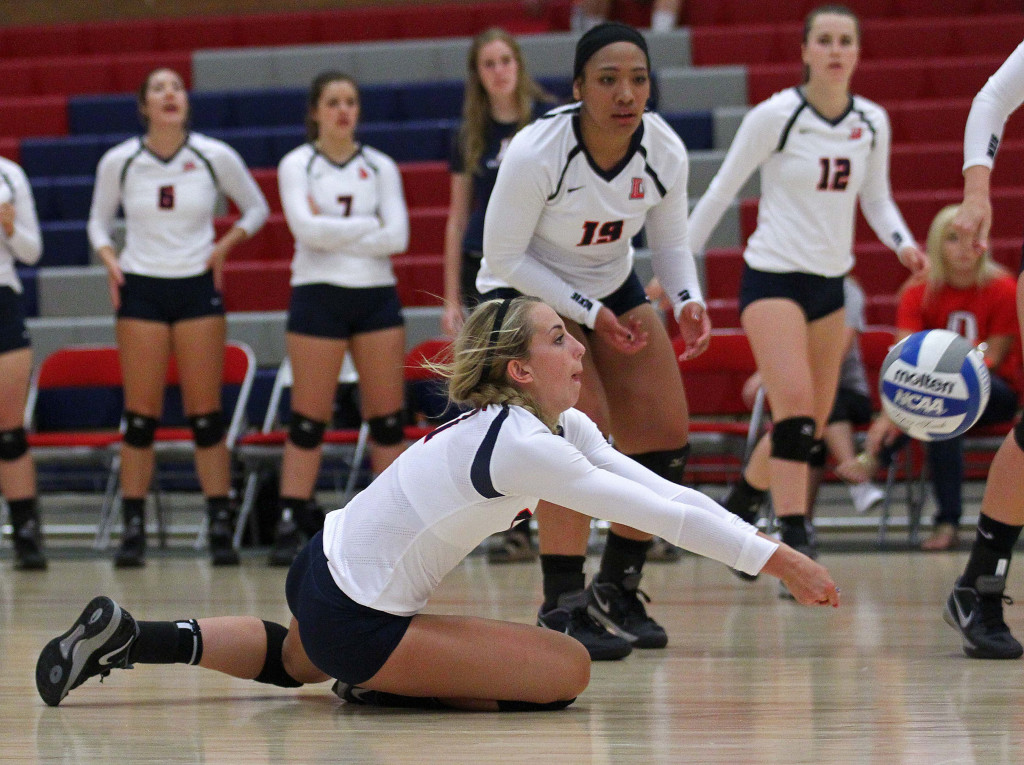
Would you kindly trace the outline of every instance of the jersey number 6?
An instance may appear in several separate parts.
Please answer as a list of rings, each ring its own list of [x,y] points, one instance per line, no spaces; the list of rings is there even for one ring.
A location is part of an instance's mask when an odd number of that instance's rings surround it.
[[[621,220],[602,223],[595,221],[586,221],[583,225],[583,236],[577,246],[586,246],[594,244],[602,244],[614,242],[621,237],[624,222]]]

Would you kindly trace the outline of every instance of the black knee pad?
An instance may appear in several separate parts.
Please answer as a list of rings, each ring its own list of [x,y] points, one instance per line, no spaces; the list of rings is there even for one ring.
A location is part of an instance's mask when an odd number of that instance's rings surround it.
[[[809,462],[813,449],[815,438],[815,422],[813,418],[797,416],[784,419],[774,424],[771,435],[772,442],[771,449],[771,456],[778,459],[799,462]]]
[[[267,646],[265,662],[260,674],[253,679],[257,682],[289,688],[299,687],[304,684],[296,680],[287,673],[284,666],[282,656],[283,643],[289,631],[282,625],[264,620],[263,624],[265,628],[267,637]]]
[[[224,437],[226,431],[222,412],[218,410],[206,414],[193,416],[188,418],[193,434],[196,446],[200,448],[207,448],[217,445]]]
[[[391,446],[401,443],[404,439],[404,433],[403,422],[404,412],[400,410],[391,414],[382,416],[369,418],[368,423],[370,437],[374,443],[380,446]]]
[[[687,444],[677,449],[654,451],[628,455],[632,459],[661,477],[674,483],[682,485],[691,445]]]
[[[1013,431],[1015,440],[1019,448],[1024,452],[1024,417],[1022,420],[1018,422]]]
[[[824,439],[814,439],[808,461],[810,468],[820,469],[826,467],[827,457],[827,449]]]
[[[327,424],[326,422],[315,420],[297,412],[292,412],[289,427],[289,440],[297,447],[310,450],[315,449],[322,443]]]
[[[7,462],[17,460],[28,452],[28,446],[25,428],[23,427],[13,429],[4,431],[0,431],[0,461]]]
[[[149,448],[153,443],[158,422],[157,418],[126,410],[124,414],[124,431],[123,440],[125,444],[137,448]]]
[[[522,701],[506,700],[497,700],[499,711],[505,712],[555,711],[567,708],[577,699],[575,697],[568,700],[563,700],[547,703],[539,703]]]

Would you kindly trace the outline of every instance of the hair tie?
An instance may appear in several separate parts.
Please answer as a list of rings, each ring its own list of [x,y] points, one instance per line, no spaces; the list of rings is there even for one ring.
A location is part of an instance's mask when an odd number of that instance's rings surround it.
[[[485,358],[480,377],[480,382],[484,382],[488,378],[491,371],[492,353],[499,339],[503,321],[514,298],[506,298],[502,300],[495,313],[495,317],[489,337],[487,346],[485,350]]]

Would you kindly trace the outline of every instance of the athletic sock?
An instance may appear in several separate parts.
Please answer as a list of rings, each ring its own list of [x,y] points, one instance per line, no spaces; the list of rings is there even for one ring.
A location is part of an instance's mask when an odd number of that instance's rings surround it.
[[[140,517],[144,515],[145,505],[145,498],[122,498],[122,514],[127,526],[127,521],[134,517]]]
[[[8,500],[8,504],[12,526],[16,528],[20,527],[30,520],[37,517],[37,501],[35,497],[16,500]]]
[[[132,648],[131,661],[148,664],[166,664],[179,663],[197,665],[202,657],[203,647],[202,634],[195,619],[188,620],[150,622],[138,620],[139,635]]]
[[[963,585],[974,588],[979,577],[996,575],[1005,577],[1014,547],[1022,531],[1022,527],[1008,525],[981,514],[979,518],[976,537],[962,579]]]
[[[749,523],[755,521],[767,495],[767,490],[755,487],[748,482],[745,477],[741,476],[738,482],[732,486],[723,501],[723,505],[731,512]]]
[[[565,593],[583,590],[585,582],[584,570],[585,556],[559,555],[542,554],[540,558],[543,578],[544,600],[542,610],[547,611],[556,607],[559,596]]]
[[[807,547],[810,541],[808,535],[806,521],[806,517],[802,515],[777,516],[777,521],[781,531],[781,537],[783,542],[791,547],[796,548]]]
[[[627,575],[640,574],[646,559],[647,552],[651,545],[651,540],[633,540],[620,536],[609,530],[606,543],[597,578],[600,582],[620,584]]]

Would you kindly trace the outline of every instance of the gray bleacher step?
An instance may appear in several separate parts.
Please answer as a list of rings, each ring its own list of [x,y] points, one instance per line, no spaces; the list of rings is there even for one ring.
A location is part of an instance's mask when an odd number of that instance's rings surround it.
[[[277,87],[305,87],[316,74],[326,69],[343,70],[363,84],[436,81],[464,78],[470,38],[442,38],[444,39],[202,50],[193,53],[192,87],[198,91],[255,89]],[[518,37],[529,71],[535,76],[565,76],[570,75],[577,36],[570,33],[550,33]],[[658,73],[663,69],[689,67],[692,61],[689,30],[681,29],[657,34],[646,32],[653,66]]]
[[[669,113],[685,111],[712,110],[727,106],[745,106],[747,102],[747,78],[745,66],[690,67],[660,67],[656,66],[659,95],[658,107],[660,112]]]

